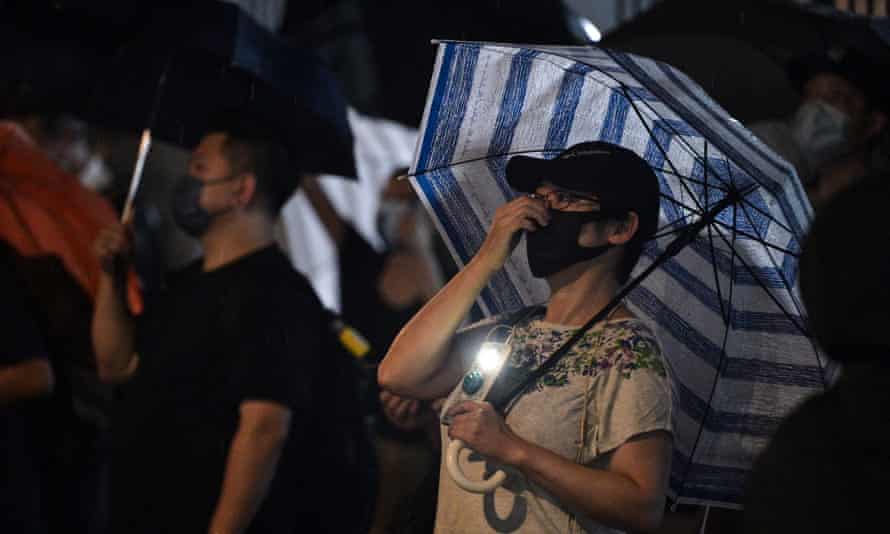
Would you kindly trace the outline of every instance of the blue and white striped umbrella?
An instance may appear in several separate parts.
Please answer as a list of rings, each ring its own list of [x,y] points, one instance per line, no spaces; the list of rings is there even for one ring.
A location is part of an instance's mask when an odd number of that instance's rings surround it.
[[[797,289],[797,263],[801,240],[813,213],[793,167],[770,151],[681,72],[657,61],[592,47],[548,47],[462,42],[440,43],[412,173],[415,186],[461,266],[479,249],[496,208],[515,196],[504,178],[508,156],[521,153],[553,158],[562,149],[582,141],[603,140],[625,146],[645,158],[659,177],[662,196],[659,236],[647,245],[636,274],[653,263],[678,230],[697,220],[732,190],[745,192],[742,200],[720,212],[693,242],[651,274],[628,296],[630,307],[656,330],[665,351],[674,393],[675,441],[671,494],[679,502],[739,507],[747,472],[782,418],[805,398],[824,389],[832,375],[805,328],[805,317]],[[547,300],[547,285],[531,276],[525,258],[525,246],[519,245],[503,269],[483,291],[473,312],[479,317],[496,314]]]

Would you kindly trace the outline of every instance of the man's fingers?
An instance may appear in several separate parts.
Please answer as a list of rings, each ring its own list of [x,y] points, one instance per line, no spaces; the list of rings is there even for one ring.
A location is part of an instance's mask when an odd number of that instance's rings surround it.
[[[395,396],[391,396],[386,402],[386,408],[389,412],[394,413],[398,409],[402,402],[402,398]]]
[[[521,212],[522,216],[535,220],[540,226],[547,226],[549,223],[550,216],[547,210],[540,206],[530,205],[525,207]]]
[[[412,414],[412,405],[417,403],[416,401],[408,400],[403,400],[395,410],[395,417],[401,420]]]
[[[473,401],[462,401],[454,406],[449,410],[447,415],[453,418],[463,414],[469,413],[476,412],[480,410],[481,404]]]

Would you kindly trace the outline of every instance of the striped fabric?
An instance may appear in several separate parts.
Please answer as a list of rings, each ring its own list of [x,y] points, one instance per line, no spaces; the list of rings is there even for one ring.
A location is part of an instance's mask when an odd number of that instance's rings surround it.
[[[675,399],[675,453],[671,483],[672,497],[680,502],[740,507],[746,473],[782,418],[807,397],[824,389],[834,374],[805,331],[805,318],[797,287],[797,254],[813,212],[793,168],[762,144],[681,72],[653,60],[592,47],[532,47],[504,44],[447,42],[440,44],[413,168],[415,185],[460,265],[464,265],[481,245],[495,209],[514,196],[503,175],[509,155],[523,152],[550,159],[558,150],[582,141],[603,140],[623,145],[645,158],[659,177],[662,194],[660,237],[648,244],[636,272],[646,268],[674,237],[669,232],[689,223],[725,195],[728,188],[753,189],[742,202],[723,211],[698,239],[652,274],[629,297],[629,305],[657,331],[667,355]],[[529,274],[522,244],[482,292],[473,314],[487,316],[547,300],[547,286]]]

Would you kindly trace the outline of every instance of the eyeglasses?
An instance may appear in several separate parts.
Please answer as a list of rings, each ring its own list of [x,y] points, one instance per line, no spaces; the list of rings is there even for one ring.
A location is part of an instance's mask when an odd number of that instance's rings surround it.
[[[571,207],[585,209],[583,210],[599,208],[599,200],[594,197],[569,192],[561,190],[552,190],[545,193],[530,193],[528,197],[543,200],[551,209],[562,210]]]

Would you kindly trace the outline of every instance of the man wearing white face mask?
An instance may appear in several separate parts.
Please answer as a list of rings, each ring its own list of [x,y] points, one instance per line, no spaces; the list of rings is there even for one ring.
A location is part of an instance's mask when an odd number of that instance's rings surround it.
[[[811,201],[817,209],[836,193],[873,171],[879,158],[880,141],[887,131],[886,91],[879,67],[858,51],[850,51],[803,57],[793,61],[789,67],[789,75],[801,91],[801,103],[794,115],[785,121],[771,121],[754,124],[751,128],[763,141],[795,166],[801,179],[807,188]]]

